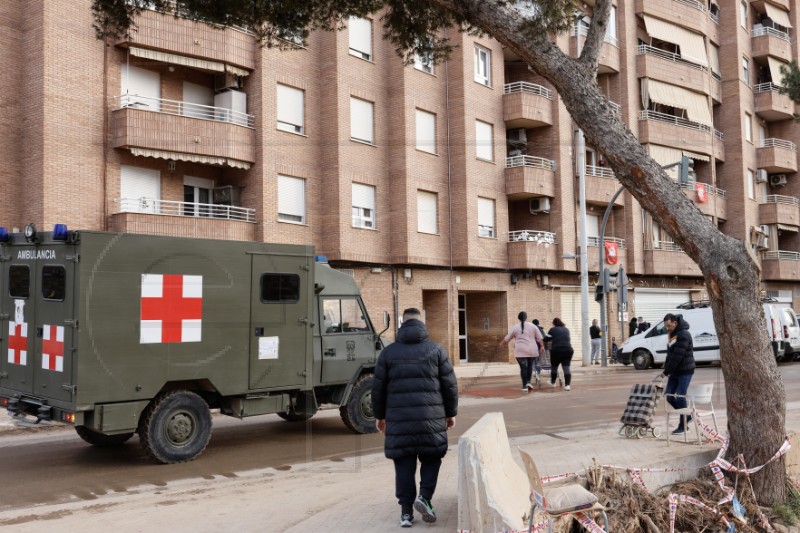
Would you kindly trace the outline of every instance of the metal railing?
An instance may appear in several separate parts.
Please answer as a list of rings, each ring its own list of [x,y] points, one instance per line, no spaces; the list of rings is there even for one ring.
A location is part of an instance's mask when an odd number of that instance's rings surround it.
[[[167,216],[193,217],[232,220],[256,223],[255,209],[233,206],[165,200],[142,197],[140,198],[121,198],[117,200],[119,205],[119,213],[132,213],[153,214]]]
[[[688,189],[695,190],[695,183],[702,183],[705,187],[707,195],[715,195],[722,198],[726,198],[726,191],[718,188],[710,184],[705,183],[701,182],[688,182],[684,183],[680,183],[679,187],[683,189]]]
[[[778,195],[766,195],[762,203],[767,204],[772,204],[770,203],[789,205],[800,206],[800,199],[796,197],[792,196]]]
[[[508,232],[508,242],[533,242],[537,244],[543,244],[547,246],[551,244],[556,244],[556,234],[551,232],[532,230],[517,230]]]
[[[540,85],[528,82],[519,81],[521,82],[513,82],[504,85],[504,94],[509,94],[521,92],[532,94],[544,97],[549,99],[553,99],[552,91]]]
[[[625,239],[605,236],[603,240],[607,243],[609,242],[613,242],[617,244],[619,248],[625,248]],[[596,247],[600,245],[600,236],[587,236],[587,246]]]
[[[255,36],[255,32],[248,28],[235,25],[222,25],[218,23],[204,20],[205,19],[197,19],[200,21],[216,27],[229,28],[246,34],[251,36]],[[175,0],[163,0],[163,3],[169,7],[168,14],[173,14],[181,17],[185,17],[186,13],[178,8],[178,6]],[[151,10],[155,10],[155,6],[152,2],[145,5],[145,9]],[[126,0],[126,3],[131,4],[135,3],[131,0]]]
[[[112,109],[132,108],[168,114],[235,124],[251,128],[255,126],[254,115],[240,112],[230,109],[178,101],[128,94],[112,97]]]
[[[754,93],[771,92],[780,92],[781,86],[775,84],[771,82],[765,82],[754,85]]]
[[[661,240],[657,240],[649,243],[647,242],[644,243],[644,250],[664,251],[671,252],[686,253],[682,248],[672,241]]]
[[[762,252],[762,259],[767,260],[800,260],[800,252],[788,251],[779,251],[770,251]]]
[[[586,171],[586,175],[604,178],[609,178],[614,179],[615,175],[613,171],[609,168],[599,166],[589,165],[585,166]]]
[[[621,105],[618,103],[609,100],[608,102],[609,104],[617,115],[621,115]]]
[[[784,149],[796,152],[796,144],[790,141],[776,138],[767,138],[760,143],[758,147],[761,148],[777,148]]]
[[[714,129],[714,134],[715,138],[721,141],[724,141],[724,133],[718,130]]]
[[[674,0],[677,2],[688,6],[703,12],[705,11],[705,6],[700,2],[696,0]]]
[[[753,28],[750,34],[753,38],[766,35],[778,38],[787,42],[791,43],[792,40],[788,33],[769,27]]]
[[[665,60],[674,62],[692,68],[703,71],[707,71],[708,67],[697,64],[679,54],[669,52],[647,45],[642,44],[638,46],[638,51],[637,55],[651,55]]]
[[[710,11],[708,12],[709,16],[709,17],[712,21],[713,22],[718,25],[719,23],[719,15]]]
[[[546,170],[555,171],[556,169],[556,162],[553,160],[532,156],[523,155],[519,156],[506,157],[506,168],[521,167],[527,167],[538,168]]]
[[[686,119],[650,110],[640,110],[640,120],[655,120],[670,123],[682,127],[694,129],[710,133],[712,129],[710,126],[703,124],[692,122]]]
[[[581,25],[577,24],[573,24],[572,36],[588,36],[588,27]],[[609,35],[607,32],[604,36],[603,41],[618,47],[618,38],[614,35]]]

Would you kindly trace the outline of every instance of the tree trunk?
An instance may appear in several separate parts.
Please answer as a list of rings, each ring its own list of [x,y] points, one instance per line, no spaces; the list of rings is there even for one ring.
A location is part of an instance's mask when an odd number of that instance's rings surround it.
[[[764,465],[782,445],[785,435],[785,392],[768,339],[763,309],[760,303],[760,270],[749,244],[725,235],[709,222],[678,187],[645,152],[643,147],[630,131],[617,117],[596,84],[596,65],[583,63],[568,57],[546,38],[531,40],[518,31],[519,15],[502,0],[433,0],[439,4],[463,15],[473,24],[511,49],[554,86],[565,106],[590,143],[606,155],[609,164],[622,184],[701,268],[710,297],[720,346],[722,370],[725,382],[730,443],[727,458],[735,464],[737,455],[742,454],[748,467]],[[783,459],[772,463],[751,478],[759,501],[767,505],[786,500],[786,471]]]

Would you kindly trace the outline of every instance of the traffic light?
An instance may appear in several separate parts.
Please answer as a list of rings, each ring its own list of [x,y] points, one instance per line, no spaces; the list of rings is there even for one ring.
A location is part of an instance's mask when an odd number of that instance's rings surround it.
[[[611,292],[617,288],[617,280],[618,272],[611,270],[607,268],[603,268],[603,291],[607,293]]]
[[[595,287],[595,301],[598,302],[603,302],[604,297],[604,293],[603,286],[599,284]]]
[[[622,309],[627,303],[627,291],[628,279],[626,275],[622,266],[620,266],[617,277],[617,288],[618,306]]]
[[[680,171],[679,180],[681,184],[686,183],[690,181],[694,181],[695,174],[694,171],[694,161],[690,158],[684,155],[681,160],[680,167]]]

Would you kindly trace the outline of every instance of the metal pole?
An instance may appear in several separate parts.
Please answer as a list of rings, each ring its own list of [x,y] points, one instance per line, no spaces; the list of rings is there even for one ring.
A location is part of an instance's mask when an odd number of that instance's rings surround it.
[[[599,260],[598,264],[601,277],[602,277],[604,266],[604,236],[607,222],[615,201],[624,190],[624,186],[621,186],[615,193],[611,199],[606,209],[603,217],[599,234]],[[600,329],[603,334],[603,338],[601,342],[601,356],[602,366],[607,366],[607,349],[606,345],[607,339],[606,309],[607,301],[607,295],[611,292],[607,292],[603,294],[603,299],[600,303]]]
[[[577,133],[577,158],[579,182],[580,222],[580,271],[581,293],[581,312],[582,366],[590,366],[591,342],[589,335],[588,271],[588,255],[587,251],[588,243],[586,231],[586,205],[585,182],[585,140],[583,131],[579,129]]]

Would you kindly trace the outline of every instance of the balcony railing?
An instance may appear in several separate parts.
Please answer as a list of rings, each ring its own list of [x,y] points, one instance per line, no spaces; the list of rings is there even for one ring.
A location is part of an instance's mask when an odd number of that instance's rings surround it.
[[[708,12],[709,16],[709,17],[712,21],[713,22],[718,25],[719,23],[719,15],[710,11]]]
[[[718,130],[714,129],[714,134],[715,138],[721,141],[724,141],[724,133]]]
[[[768,204],[772,203],[788,205],[800,206],[800,200],[796,197],[792,196],[776,195],[765,195],[763,203]]]
[[[546,170],[555,171],[556,169],[556,162],[545,158],[523,155],[525,156],[515,156],[506,158],[506,168],[521,167],[527,167],[538,168]]]
[[[713,185],[700,182],[687,182],[679,184],[679,187],[683,189],[690,189],[695,190],[695,183],[702,183],[705,187],[706,191],[708,195],[715,195],[722,198],[726,198],[726,191],[713,186]]]
[[[767,260],[793,260],[797,261],[800,260],[800,252],[788,251],[779,251],[770,251],[762,252],[762,259]]]
[[[598,166],[590,165],[586,165],[586,175],[604,178],[614,179],[615,175],[613,171],[609,168]]]
[[[190,217],[203,217],[215,219],[221,219],[242,221],[256,223],[255,209],[233,206],[175,201],[163,200],[143,197],[141,198],[118,198],[119,208],[118,213],[136,213],[153,214],[167,216]]]
[[[652,242],[644,242],[644,250],[650,250],[663,251],[685,253],[682,248],[672,241],[661,240],[657,240]]]
[[[711,132],[711,128],[707,125],[693,122],[679,117],[649,110],[640,110],[640,120],[654,120],[671,123],[678,126],[694,129],[706,132]]]
[[[508,231],[508,242],[520,242],[522,241],[533,242],[537,244],[543,244],[547,246],[551,244],[556,244],[556,233],[534,230],[517,230],[517,231]]]
[[[588,27],[583,25],[577,24],[573,24],[572,36],[588,36]],[[611,44],[618,47],[618,40],[616,36],[606,33],[604,36],[604,42]]]
[[[613,242],[617,244],[619,248],[625,248],[625,239],[618,238],[612,237],[605,237],[603,242]],[[599,236],[587,236],[587,245],[589,246],[598,247],[600,243],[600,239]]]
[[[137,95],[126,94],[120,96],[112,97],[112,109],[134,108],[144,110],[207,120],[230,123],[251,128],[255,126],[254,115],[225,108],[202,105],[193,103],[141,96]]]
[[[796,146],[793,142],[786,140],[774,138],[767,138],[762,141],[759,146],[761,148],[771,148],[771,147],[789,150],[795,152],[796,152]]]
[[[763,27],[759,28],[753,28],[751,32],[751,37],[757,37],[767,35],[772,36],[790,43],[792,42],[792,40],[788,33],[769,27]]]
[[[703,12],[705,11],[705,7],[704,4],[696,0],[674,0],[677,2],[688,6]]]
[[[512,83],[505,84],[504,89],[504,94],[509,94],[521,92],[532,94],[544,97],[549,99],[553,99],[552,91],[540,85],[527,82],[514,82]]]
[[[621,115],[621,106],[619,103],[613,102],[609,100],[608,102],[609,104],[617,115]]]
[[[688,67],[703,71],[708,71],[707,67],[692,62],[678,54],[669,52],[647,45],[638,45],[638,55],[651,55],[669,61],[676,62]]]
[[[771,92],[780,92],[781,86],[773,84],[772,82],[767,82],[763,83],[759,83],[754,86],[754,93]]]
[[[255,37],[255,32],[248,28],[234,25],[226,26],[221,25],[218,23],[199,19],[200,21],[213,26],[233,29],[247,34]],[[186,14],[179,10],[176,0],[163,0],[161,1],[169,7],[168,13],[178,16],[183,16]],[[154,5],[152,3],[148,3],[143,6],[147,9],[154,9]],[[134,4],[134,0],[125,0],[127,4]]]

